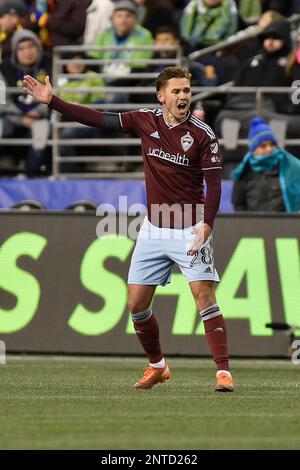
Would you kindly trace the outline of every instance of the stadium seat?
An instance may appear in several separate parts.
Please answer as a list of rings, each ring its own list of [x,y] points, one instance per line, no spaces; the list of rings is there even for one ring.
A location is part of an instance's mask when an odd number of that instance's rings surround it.
[[[96,212],[97,208],[97,204],[95,202],[87,200],[80,200],[72,203],[65,208],[67,210],[72,210],[78,212],[84,212],[91,211]]]
[[[12,206],[11,205],[11,209],[18,209],[22,211],[29,211],[33,209],[45,210],[46,208],[41,202],[36,200],[30,199],[26,200],[23,200],[16,203]]]

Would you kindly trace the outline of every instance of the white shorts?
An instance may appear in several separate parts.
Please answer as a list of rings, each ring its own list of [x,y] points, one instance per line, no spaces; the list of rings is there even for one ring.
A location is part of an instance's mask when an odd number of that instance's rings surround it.
[[[207,280],[219,282],[219,277],[215,268],[213,250],[213,236],[211,235],[195,256],[188,256],[187,252],[195,236],[191,232],[193,227],[182,229],[159,228],[151,224],[146,216],[140,230],[132,257],[128,277],[128,284],[159,285],[165,285],[171,281],[172,270],[175,262],[189,282]]]

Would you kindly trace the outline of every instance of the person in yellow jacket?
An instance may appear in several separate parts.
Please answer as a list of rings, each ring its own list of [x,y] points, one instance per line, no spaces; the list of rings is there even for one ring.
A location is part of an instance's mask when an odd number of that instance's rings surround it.
[[[100,88],[105,86],[103,79],[95,72],[86,68],[85,64],[76,61],[86,59],[85,53],[74,52],[76,53],[64,54],[64,60],[71,60],[73,61],[65,66],[65,71],[68,77],[64,76],[59,79],[57,84],[59,89],[59,96],[63,99],[73,103],[82,104],[93,104],[105,102],[105,92],[93,91],[92,88]],[[86,74],[86,78],[77,78],[76,74]],[[80,89],[86,89],[88,88],[92,89],[89,91],[80,92]],[[70,91],[71,88],[75,91]]]

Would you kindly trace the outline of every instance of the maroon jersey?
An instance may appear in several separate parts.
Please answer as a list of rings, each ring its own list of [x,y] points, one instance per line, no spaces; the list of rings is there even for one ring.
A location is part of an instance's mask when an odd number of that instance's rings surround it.
[[[205,200],[203,180],[205,170],[222,168],[221,158],[218,141],[212,129],[206,124],[189,113],[185,121],[173,126],[166,124],[162,109],[142,109],[137,111],[127,112],[119,114],[123,132],[136,133],[141,139],[146,183],[148,211],[150,222],[152,218],[153,205],[159,205],[166,204],[170,206],[177,203],[182,207],[192,206],[192,224],[199,222],[196,206],[204,204]],[[161,227],[165,223],[159,223]],[[171,221],[171,226],[175,226]]]
[[[204,222],[213,227],[213,222],[219,206],[221,191],[221,159],[217,139],[209,126],[189,113],[185,121],[173,126],[168,125],[163,118],[163,113],[162,109],[142,110],[117,114],[100,112],[87,107],[68,103],[53,95],[49,105],[50,109],[54,109],[60,112],[69,119],[77,121],[86,125],[135,133],[141,137],[145,171],[149,219],[156,225],[167,227],[186,227],[195,224],[203,219],[203,205],[205,201],[204,215]],[[207,184],[207,192],[205,200],[203,189],[203,175]],[[161,220],[160,207],[164,207],[164,214]]]

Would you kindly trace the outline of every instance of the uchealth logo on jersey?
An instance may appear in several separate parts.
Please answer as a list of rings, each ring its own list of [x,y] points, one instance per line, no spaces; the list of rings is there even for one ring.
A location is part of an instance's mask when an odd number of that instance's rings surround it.
[[[186,133],[181,139],[181,144],[184,151],[186,151],[191,148],[192,144],[193,146],[194,140],[192,136],[191,136],[189,132]]]

